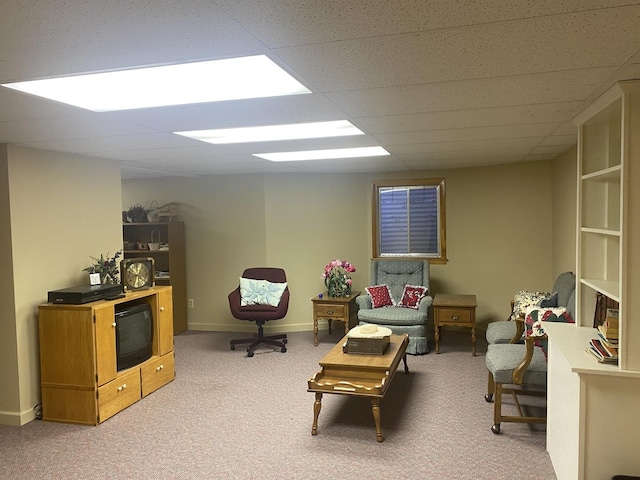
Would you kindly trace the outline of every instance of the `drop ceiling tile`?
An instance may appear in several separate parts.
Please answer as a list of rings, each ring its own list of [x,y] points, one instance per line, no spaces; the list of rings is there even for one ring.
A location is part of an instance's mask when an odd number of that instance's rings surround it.
[[[427,154],[458,151],[492,150],[498,152],[502,150],[507,150],[515,148],[526,148],[531,149],[537,145],[538,139],[534,137],[532,138],[498,139],[487,139],[476,141],[447,142],[423,144],[400,144],[387,146],[387,150],[391,153],[401,156],[406,153],[415,152],[421,152]]]
[[[569,135],[573,136],[577,140],[578,131],[578,127],[571,121],[567,122],[560,123],[552,133],[554,135]]]
[[[537,146],[531,150],[530,155],[544,155],[549,154],[555,156],[553,157],[560,155],[568,150],[573,146],[564,144],[556,145]]]
[[[115,121],[96,114],[88,113],[84,114],[15,120],[11,121],[0,122],[0,140],[4,138],[10,138],[13,143],[37,142],[55,140],[93,138],[101,136],[108,136],[155,133],[153,130],[139,126]]]
[[[291,47],[276,50],[278,54],[286,63],[297,65],[297,71],[323,92],[363,89],[479,78],[488,78],[616,65],[623,63],[636,51],[636,46],[640,41],[640,5],[606,11],[585,12],[491,24],[476,25],[463,28],[439,30]]]
[[[75,153],[94,154],[97,152],[105,152],[132,149],[132,147],[139,148],[150,148],[175,147],[183,145],[189,145],[184,138],[176,135],[166,134],[151,134],[147,135],[131,135],[92,137],[87,137],[79,139],[62,139],[46,141],[32,141],[20,143],[23,146],[41,149],[47,149],[57,151],[67,151]]]
[[[344,119],[344,115],[339,108],[321,95],[313,94],[233,101],[143,109],[128,111],[105,112],[104,115],[119,120],[166,132],[265,125]]]
[[[340,106],[352,117],[441,111],[475,108],[502,107],[506,106],[581,100],[590,94],[593,87],[602,83],[613,73],[614,69],[609,67],[545,73],[487,79],[467,80],[454,82],[328,93],[327,97]]]
[[[566,147],[573,146],[577,144],[577,135],[550,135],[543,140],[538,146],[562,146]]]
[[[483,127],[437,130],[411,132],[395,133],[379,133],[374,136],[384,144],[392,145],[418,143],[422,144],[429,143],[454,142],[460,142],[493,139],[521,138],[526,137],[543,137],[549,134],[555,126],[555,124],[535,124],[531,125],[524,125]]]
[[[316,0],[273,0],[263,3],[256,9],[254,0],[216,0],[216,4],[271,48],[294,45],[314,44],[346,39],[373,37],[377,35],[391,35],[400,33],[444,29],[469,25],[498,23],[523,18],[544,17],[572,12],[587,11],[599,8],[632,5],[637,5],[638,1],[614,0],[603,2],[599,0],[538,0],[534,2],[510,2],[451,0],[446,2],[433,0],[395,0],[391,2],[381,2],[377,0],[336,0],[329,2],[320,2]]]
[[[544,104],[518,105],[502,107],[457,110],[408,114],[384,115],[373,117],[355,117],[354,120],[357,125],[371,134],[382,133],[405,132],[415,129],[426,130],[432,130],[475,127],[560,122],[569,118],[578,107],[581,102],[558,102],[560,103]]]
[[[173,63],[189,60],[193,61],[263,51],[262,44],[223,13],[213,2],[206,0],[192,0],[188,2],[160,2],[149,0],[130,2],[61,2],[54,0],[40,0],[37,6],[17,0],[3,0],[3,13],[0,17],[0,45],[6,46],[2,49],[2,81],[35,78],[146,65]]]

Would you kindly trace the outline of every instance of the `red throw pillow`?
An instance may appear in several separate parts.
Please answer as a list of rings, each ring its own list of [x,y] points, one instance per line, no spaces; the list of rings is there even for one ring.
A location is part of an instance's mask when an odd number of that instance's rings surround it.
[[[397,305],[400,306],[414,309],[418,309],[419,307],[420,300],[428,294],[428,288],[423,286],[405,285],[400,303]]]
[[[392,298],[388,285],[384,284],[385,285],[379,285],[367,287],[366,286],[365,290],[372,300],[373,308],[377,308],[389,306],[394,306],[395,304]]]

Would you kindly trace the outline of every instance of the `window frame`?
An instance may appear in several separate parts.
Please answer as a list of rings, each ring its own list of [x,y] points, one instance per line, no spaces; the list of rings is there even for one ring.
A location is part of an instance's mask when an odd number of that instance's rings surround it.
[[[421,259],[427,260],[433,264],[444,264],[448,261],[446,254],[446,237],[445,178],[423,178],[408,180],[404,179],[398,180],[377,180],[372,182],[372,256],[376,259],[390,258]],[[431,186],[438,190],[438,217],[439,233],[438,231],[439,252],[439,256],[427,256],[419,254],[404,253],[392,254],[381,254],[379,250],[380,248],[380,227],[379,223],[380,213],[380,193],[381,189],[391,187],[415,187],[417,186]]]

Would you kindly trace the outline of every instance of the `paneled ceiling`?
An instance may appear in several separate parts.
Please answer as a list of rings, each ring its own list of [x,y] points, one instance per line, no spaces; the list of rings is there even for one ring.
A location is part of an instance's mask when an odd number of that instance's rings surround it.
[[[551,159],[575,146],[577,131],[570,119],[618,79],[640,78],[640,0],[485,0],[139,0],[3,1],[0,19],[0,83],[79,73],[260,54],[266,54],[314,93],[306,95],[99,113],[92,112],[0,88],[0,142],[116,160],[121,164],[123,178],[278,172],[383,172],[465,167]],[[173,131],[333,120],[347,119],[366,132],[365,136],[228,145],[211,145],[175,135]],[[391,156],[323,161],[274,163],[255,157],[251,153],[382,145]]]

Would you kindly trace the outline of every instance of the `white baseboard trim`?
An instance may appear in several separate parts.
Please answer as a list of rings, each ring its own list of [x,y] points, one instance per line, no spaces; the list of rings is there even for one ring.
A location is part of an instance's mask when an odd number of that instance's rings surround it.
[[[24,412],[14,412],[0,411],[0,424],[4,425],[17,426],[21,426],[26,424],[35,419],[35,411],[32,409]]]

